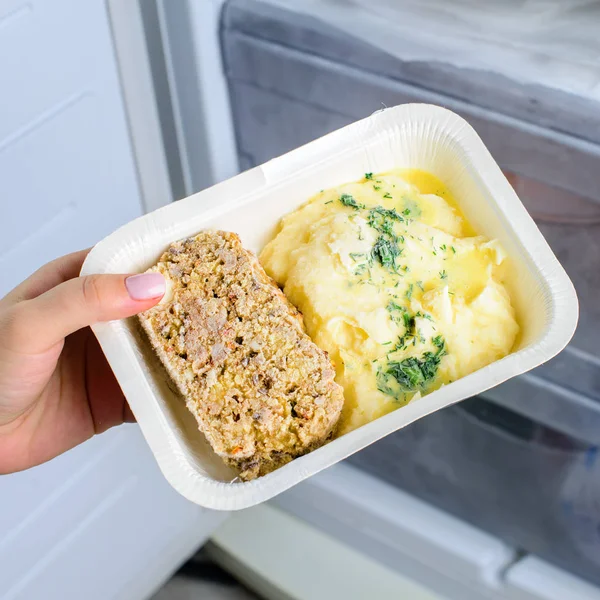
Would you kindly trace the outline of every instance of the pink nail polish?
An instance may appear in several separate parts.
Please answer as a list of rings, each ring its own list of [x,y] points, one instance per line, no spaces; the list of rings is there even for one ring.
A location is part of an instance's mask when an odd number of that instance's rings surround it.
[[[135,300],[147,300],[162,297],[166,290],[166,283],[162,274],[154,272],[152,273],[145,273],[131,276],[125,279],[125,283],[129,296]]]

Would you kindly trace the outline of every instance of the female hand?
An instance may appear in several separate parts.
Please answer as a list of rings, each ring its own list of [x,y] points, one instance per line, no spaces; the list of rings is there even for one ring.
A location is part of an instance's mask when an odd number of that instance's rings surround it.
[[[165,293],[165,281],[161,274],[78,276],[88,250],[65,256],[45,265],[0,301],[0,473],[14,472],[40,464],[114,426],[134,419],[89,325],[98,322],[124,318],[153,307]]]

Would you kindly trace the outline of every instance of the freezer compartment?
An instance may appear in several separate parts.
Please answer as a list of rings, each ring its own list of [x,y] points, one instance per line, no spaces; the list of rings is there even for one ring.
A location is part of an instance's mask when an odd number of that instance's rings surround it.
[[[590,444],[600,444],[600,413],[597,402],[589,397],[553,382],[546,376],[546,372],[552,372],[554,361],[550,361],[547,365],[540,367],[532,372],[514,379],[485,392],[486,399],[563,433]],[[586,363],[574,363],[583,370]]]
[[[226,7],[221,34],[225,69],[232,95],[232,106],[239,148],[252,156],[254,148],[269,159],[290,149],[288,135],[278,140],[279,131],[272,126],[281,121],[276,117],[270,124],[269,114],[286,111],[287,130],[295,125],[294,105],[302,105],[306,110],[315,109],[316,124],[296,131],[297,135],[305,136],[291,147],[325,133],[318,125],[325,113],[341,116],[345,124],[368,115],[384,106],[392,106],[408,102],[419,102],[442,105],[466,118],[474,127],[501,166],[517,173],[593,199],[600,199],[600,180],[594,174],[600,156],[600,145],[584,138],[580,127],[571,126],[570,119],[562,116],[559,106],[565,108],[577,100],[570,97],[553,106],[553,120],[542,126],[531,118],[518,118],[506,111],[506,103],[499,102],[489,107],[479,102],[481,93],[475,88],[465,99],[458,95],[450,80],[436,88],[415,78],[408,79],[394,78],[376,71],[377,60],[373,60],[371,68],[358,67],[333,60],[312,50],[308,52],[250,35],[241,28],[233,28]],[[272,97],[265,112],[264,98],[256,98],[248,88],[261,90]],[[590,131],[594,128],[593,119],[599,116],[598,106],[588,121]],[[246,123],[241,119],[242,111],[253,113],[251,121]],[[536,103],[524,88],[521,92],[526,101]],[[255,122],[261,123],[261,135],[255,136]],[[501,97],[502,85],[498,84],[494,90]]]
[[[440,78],[434,94],[432,85],[415,86],[417,71],[409,76],[399,62],[393,79],[392,57],[377,59],[372,48],[348,39],[331,28],[305,16],[295,16],[253,0],[235,0],[226,4],[221,32],[225,66],[231,96],[240,163],[247,169],[385,106],[406,102],[431,102],[447,106],[469,120],[490,148],[575,284],[581,304],[580,324],[572,344],[563,353],[533,373],[535,379],[514,381],[495,390],[492,400],[571,434],[579,432],[590,444],[600,440],[600,362],[596,357],[595,341],[600,333],[600,272],[596,266],[600,250],[600,178],[594,176],[600,157],[600,146],[578,139],[579,129],[553,105],[554,114],[553,129],[505,115],[500,94],[494,111],[474,93],[468,103],[457,97],[452,83]],[[521,89],[522,97],[529,97],[529,90]],[[573,134],[557,133],[558,128]],[[549,395],[546,387],[555,386]]]
[[[600,363],[591,359],[598,355],[597,337],[600,326],[600,303],[598,297],[600,290],[600,208],[600,195],[592,196],[583,196],[574,191],[569,191],[527,175],[528,162],[524,162],[519,168],[520,174],[505,169],[506,175],[558,258],[568,272],[577,290],[581,309],[579,328],[574,340],[574,345],[588,354],[587,360],[592,362],[597,367]],[[600,399],[600,377],[591,382],[572,381],[578,388]],[[563,367],[565,380],[569,377],[569,369]],[[564,169],[569,171],[571,164],[565,164]],[[579,355],[576,360],[583,359]]]
[[[366,72],[417,86],[471,103],[475,97],[478,106],[491,109],[539,126],[600,143],[600,112],[596,101],[546,85],[530,83],[526,86],[512,79],[509,73],[482,69],[475,66],[460,68],[439,57],[433,62],[413,56],[404,56],[397,50],[393,54],[378,47],[376,39],[369,43],[350,34],[340,21],[360,23],[366,13],[357,9],[360,3],[348,2],[341,3],[339,9],[340,26],[334,26],[318,17],[318,1],[307,2],[293,10],[281,5],[281,0],[229,0],[224,8],[223,25],[226,34],[235,33],[243,37],[268,42]],[[366,19],[377,21],[383,17],[372,12]],[[585,52],[585,40],[580,39],[578,45],[581,52]],[[406,2],[410,9],[414,9],[414,2]],[[549,16],[557,19],[559,10]],[[396,39],[406,37],[399,31]],[[550,26],[546,19],[542,28]],[[398,23],[400,31],[405,23]],[[530,34],[528,42],[534,39]]]
[[[438,600],[477,600],[498,598],[502,575],[518,557],[516,550],[489,534],[351,465],[346,461],[323,472],[280,495],[273,501],[274,505],[351,548],[357,549],[372,560],[425,585],[439,596]],[[416,600],[415,596],[407,593],[384,596],[372,593],[359,598]],[[323,598],[348,598],[344,595],[330,595]],[[320,554],[320,548],[315,548],[315,554]]]
[[[510,545],[538,556],[600,584],[600,540],[597,523],[600,515],[595,507],[600,501],[600,485],[596,463],[597,448],[481,398],[474,398],[430,416],[384,439],[351,458],[351,463],[386,481],[495,535]],[[584,522],[589,524],[589,530],[583,527]]]

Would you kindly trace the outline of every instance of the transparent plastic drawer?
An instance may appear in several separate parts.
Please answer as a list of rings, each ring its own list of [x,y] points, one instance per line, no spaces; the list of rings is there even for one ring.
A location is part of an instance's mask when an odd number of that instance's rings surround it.
[[[351,463],[495,535],[510,545],[539,556],[600,584],[600,462],[596,463],[597,448],[481,398],[473,398],[434,414],[384,439],[349,459]]]
[[[577,290],[581,312],[579,327],[571,345],[589,355],[590,360],[599,356],[598,339],[600,329],[600,198],[587,198],[505,170],[506,175],[572,280]],[[598,377],[586,391],[600,395],[600,372]],[[596,360],[596,366],[600,366],[600,361]]]

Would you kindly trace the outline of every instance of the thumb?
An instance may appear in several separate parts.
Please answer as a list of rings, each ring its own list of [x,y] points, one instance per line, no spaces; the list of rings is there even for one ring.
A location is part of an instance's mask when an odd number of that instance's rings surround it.
[[[57,343],[70,334],[86,326],[99,322],[125,318],[146,310],[155,305],[165,293],[166,283],[163,275],[157,272],[135,275],[92,275],[75,278],[62,283],[34,299],[21,302],[14,306],[14,312],[12,316],[14,338],[22,350],[33,353],[44,351]]]

